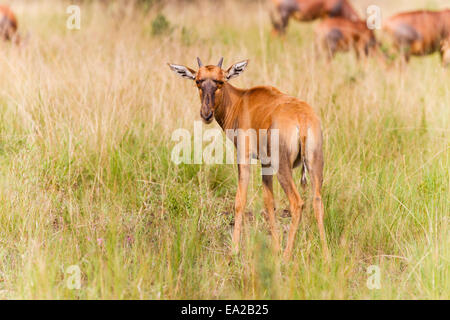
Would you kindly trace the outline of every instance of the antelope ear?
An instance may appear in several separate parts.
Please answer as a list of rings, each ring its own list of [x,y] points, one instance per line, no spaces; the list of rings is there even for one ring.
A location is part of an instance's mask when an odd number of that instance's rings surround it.
[[[193,70],[185,66],[181,65],[172,64],[168,63],[168,64],[172,71],[173,71],[180,76],[184,78],[191,79],[191,80],[195,79],[196,72]]]
[[[227,80],[229,80],[239,75],[243,72],[247,65],[249,60],[246,60],[236,63],[229,68],[226,72],[226,76]]]

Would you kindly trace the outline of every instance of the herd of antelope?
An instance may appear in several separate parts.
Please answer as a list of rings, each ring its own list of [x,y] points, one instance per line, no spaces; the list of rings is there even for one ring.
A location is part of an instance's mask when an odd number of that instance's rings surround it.
[[[239,134],[249,129],[266,130],[269,136],[276,129],[279,138],[278,143],[279,162],[276,174],[282,188],[288,197],[292,219],[283,258],[290,259],[304,204],[293,178],[293,169],[299,166],[302,170],[301,185],[306,186],[306,173],[308,173],[312,187],[313,205],[323,251],[325,258],[329,256],[324,225],[324,208],[321,192],[323,177],[323,167],[322,132],[319,118],[307,103],[285,94],[272,86],[261,86],[245,89],[236,88],[228,82],[242,73],[248,64],[247,60],[233,64],[226,70],[222,68],[223,58],[215,65],[204,65],[198,57],[198,70],[177,64],[169,64],[170,68],[181,77],[194,81],[198,89],[201,102],[200,115],[205,123],[210,123],[215,119],[223,130],[238,129],[238,134],[232,139],[235,146],[244,141],[244,161],[238,164],[238,187],[235,202],[235,222],[231,245],[236,253],[239,249],[241,226],[247,198],[247,188],[249,183],[251,159],[259,155],[261,146],[259,141],[254,145],[246,142],[247,136]],[[280,35],[284,34],[291,17],[301,21],[322,20],[315,29],[318,44],[331,58],[339,51],[355,50],[356,56],[379,56],[379,44],[373,31],[369,29],[348,0],[271,0],[274,5],[271,15],[274,33]],[[383,28],[392,39],[395,47],[405,60],[409,61],[410,55],[424,55],[439,51],[444,65],[450,64],[450,9],[438,12],[422,10],[397,14],[384,22]],[[275,249],[280,250],[280,240],[274,211],[273,180],[274,174],[262,174],[264,204]],[[7,41],[19,43],[16,17],[8,7],[0,5],[0,37]]]
[[[357,57],[370,55],[381,57],[380,50],[380,43],[376,40],[375,33],[367,27],[365,20],[361,19],[359,15],[348,0],[271,0],[273,4],[271,15],[273,27],[273,34],[284,35],[291,17],[300,21],[311,21],[317,19],[322,19],[315,29],[318,49],[326,54],[329,59],[333,58],[336,52],[354,50]],[[399,53],[404,61],[408,62],[411,55],[423,56],[439,51],[444,66],[450,65],[450,8],[440,11],[419,10],[397,14],[383,22],[383,31],[388,35],[392,42],[395,50]]]

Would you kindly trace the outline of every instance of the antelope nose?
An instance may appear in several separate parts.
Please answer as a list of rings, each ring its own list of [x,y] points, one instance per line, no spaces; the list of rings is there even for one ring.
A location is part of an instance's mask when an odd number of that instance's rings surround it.
[[[210,113],[203,118],[207,121],[211,120],[211,119],[213,116],[213,112],[208,112]]]

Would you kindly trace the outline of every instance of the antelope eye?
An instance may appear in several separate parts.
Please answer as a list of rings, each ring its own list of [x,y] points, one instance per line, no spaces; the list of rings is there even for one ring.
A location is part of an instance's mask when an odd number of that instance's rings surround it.
[[[223,85],[223,81],[218,80],[214,80],[215,83],[219,85]]]

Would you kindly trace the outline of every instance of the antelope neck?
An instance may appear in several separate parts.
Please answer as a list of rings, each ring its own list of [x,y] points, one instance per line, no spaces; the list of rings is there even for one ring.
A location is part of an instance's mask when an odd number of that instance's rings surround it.
[[[242,98],[246,91],[242,89],[237,88],[228,83],[225,83],[222,88],[220,93],[216,95],[215,111],[214,112],[216,120],[223,130],[230,129],[236,129],[237,123],[236,124],[237,117],[242,106],[241,102]]]

